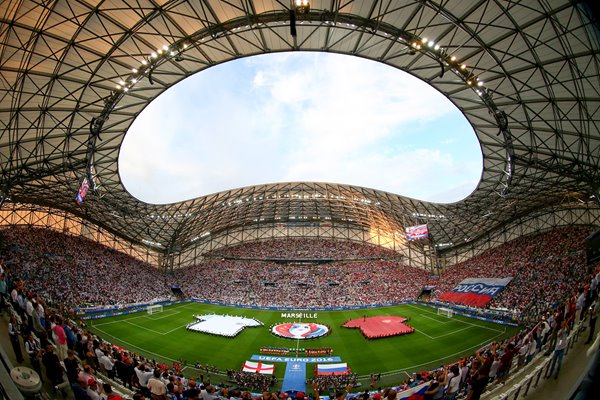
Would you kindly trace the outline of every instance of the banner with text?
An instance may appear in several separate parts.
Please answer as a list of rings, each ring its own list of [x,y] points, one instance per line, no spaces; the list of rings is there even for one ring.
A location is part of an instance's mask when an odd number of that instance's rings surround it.
[[[465,279],[458,284],[452,291],[441,294],[438,299],[455,303],[463,304],[476,307],[483,307],[504,289],[512,279],[511,276],[506,278],[471,278]]]

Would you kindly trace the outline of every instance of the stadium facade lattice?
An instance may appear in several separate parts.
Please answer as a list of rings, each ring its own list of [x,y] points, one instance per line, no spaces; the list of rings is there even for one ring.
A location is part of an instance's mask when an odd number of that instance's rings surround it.
[[[309,9],[294,11],[287,1],[254,0],[26,1],[8,0],[0,3],[0,113],[1,223],[41,225],[93,238],[167,268],[193,264],[207,251],[244,241],[290,236],[329,237],[368,242],[392,248],[412,265],[430,268],[453,264],[507,240],[559,225],[600,225],[600,27],[591,2],[559,0],[504,1],[372,0],[359,1],[311,0]],[[118,151],[133,120],[150,102],[174,84],[209,67],[243,57],[283,51],[317,51],[347,54],[380,62],[414,75],[447,96],[472,124],[483,152],[483,172],[476,190],[464,200],[451,204],[435,204],[363,187],[311,182],[290,182],[238,188],[169,205],[146,204],[129,195],[119,178]],[[429,223],[430,240],[406,242],[403,228],[420,223]],[[90,182],[91,189],[81,206],[74,198],[84,178]]]

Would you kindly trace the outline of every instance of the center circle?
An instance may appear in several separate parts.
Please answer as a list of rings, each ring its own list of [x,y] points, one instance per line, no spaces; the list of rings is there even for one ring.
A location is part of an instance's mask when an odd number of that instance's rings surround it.
[[[270,329],[274,335],[291,339],[313,339],[327,335],[330,331],[328,327],[324,325],[315,323],[303,323],[299,322],[297,323],[284,323],[275,325]]]

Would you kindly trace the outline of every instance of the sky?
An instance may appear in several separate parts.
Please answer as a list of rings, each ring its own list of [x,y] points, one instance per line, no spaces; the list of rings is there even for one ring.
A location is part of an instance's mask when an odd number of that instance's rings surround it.
[[[430,86],[406,73],[380,63],[352,56],[326,53],[293,52],[269,54],[245,58],[218,65],[198,73],[171,87],[149,104],[137,117],[126,134],[119,156],[119,173],[124,186],[132,195],[145,202],[156,204],[172,203],[236,188],[269,183],[306,181],[346,184],[371,188],[422,200],[444,203],[459,201],[468,196],[478,185],[482,171],[481,149],[472,127],[460,111],[445,97]]]

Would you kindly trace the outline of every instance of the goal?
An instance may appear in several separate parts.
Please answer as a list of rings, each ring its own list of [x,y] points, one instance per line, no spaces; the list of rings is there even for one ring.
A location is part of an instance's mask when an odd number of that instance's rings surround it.
[[[163,311],[163,305],[161,304],[154,304],[156,305],[151,305],[147,306],[147,312],[149,315]]]
[[[437,315],[440,315],[445,316],[449,318],[452,318],[453,316],[453,310],[448,308],[444,308],[442,307],[437,309]]]

